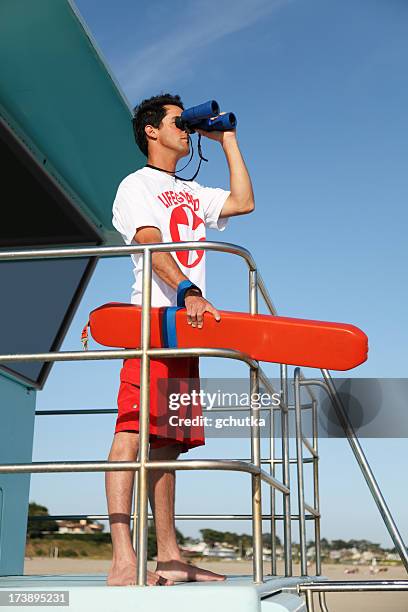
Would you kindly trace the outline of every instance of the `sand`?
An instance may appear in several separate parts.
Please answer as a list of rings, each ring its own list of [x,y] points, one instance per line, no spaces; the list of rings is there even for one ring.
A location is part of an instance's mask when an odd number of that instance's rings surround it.
[[[356,593],[326,594],[329,612],[408,612],[408,592],[392,593],[380,593]],[[25,559],[24,574],[31,574],[107,574],[110,565],[110,561],[100,560],[75,560],[64,558],[59,559],[43,558]],[[407,579],[407,574],[402,566],[389,567],[387,572],[371,575],[367,566],[359,567],[359,572],[355,574],[344,574],[345,569],[351,566],[340,565],[324,565],[323,572],[327,578],[335,580],[380,580]],[[216,561],[210,562],[202,561],[199,565],[211,570],[229,575],[250,575],[252,571],[252,562],[222,561]],[[278,563],[278,573],[283,574],[283,565]],[[155,566],[154,562],[148,562],[148,568],[154,570]],[[265,573],[270,572],[270,565],[265,562]],[[295,564],[293,574],[299,574],[299,568]],[[313,566],[308,573],[313,574]]]

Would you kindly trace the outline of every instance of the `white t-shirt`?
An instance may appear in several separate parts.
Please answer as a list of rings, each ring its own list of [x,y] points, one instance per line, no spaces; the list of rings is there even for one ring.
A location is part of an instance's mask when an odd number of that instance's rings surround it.
[[[161,231],[163,242],[189,241],[206,240],[205,228],[224,230],[229,218],[218,218],[222,208],[230,192],[219,188],[204,187],[194,181],[182,181],[164,172],[145,167],[125,177],[119,185],[113,206],[113,225],[121,234],[126,244],[138,244],[133,239],[138,228],[145,226],[155,226]],[[200,288],[205,297],[205,250],[170,252],[185,276]],[[152,306],[177,306],[176,292],[153,271],[152,278]],[[132,287],[131,303],[142,304],[142,271],[143,265],[142,254],[132,254],[135,281]]]

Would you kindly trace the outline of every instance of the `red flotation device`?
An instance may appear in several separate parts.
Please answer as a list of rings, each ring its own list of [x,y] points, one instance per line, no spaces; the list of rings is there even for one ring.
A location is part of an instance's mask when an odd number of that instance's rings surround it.
[[[255,315],[240,312],[220,311],[221,319],[218,323],[210,313],[204,313],[204,323],[202,329],[188,325],[185,308],[151,308],[151,335],[150,344],[152,348],[164,348],[170,346],[176,346],[180,348],[194,348],[198,347],[225,348],[242,351],[254,360],[342,371],[352,369],[367,360],[368,339],[365,333],[357,327],[351,324],[328,322],[259,314]],[[100,306],[90,313],[89,321],[83,332],[82,341],[86,347],[88,325],[95,341],[104,346],[126,348],[140,348],[141,338],[141,306],[130,304],[114,302]]]

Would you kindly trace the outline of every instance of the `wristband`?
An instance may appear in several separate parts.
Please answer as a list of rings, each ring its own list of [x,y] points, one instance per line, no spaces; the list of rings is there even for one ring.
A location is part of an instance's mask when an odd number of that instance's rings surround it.
[[[177,306],[180,307],[184,307],[185,305],[185,295],[188,289],[192,288],[196,289],[201,292],[199,293],[202,295],[200,288],[189,280],[185,280],[180,282],[177,288]]]

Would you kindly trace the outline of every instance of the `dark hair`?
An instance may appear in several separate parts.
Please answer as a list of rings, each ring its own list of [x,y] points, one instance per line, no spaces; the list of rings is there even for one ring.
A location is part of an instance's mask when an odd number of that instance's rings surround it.
[[[132,121],[134,134],[136,142],[141,151],[147,156],[148,154],[148,148],[145,130],[146,124],[158,128],[166,113],[165,105],[175,105],[183,110],[185,109],[179,95],[174,96],[168,93],[164,93],[144,100],[134,108]]]

